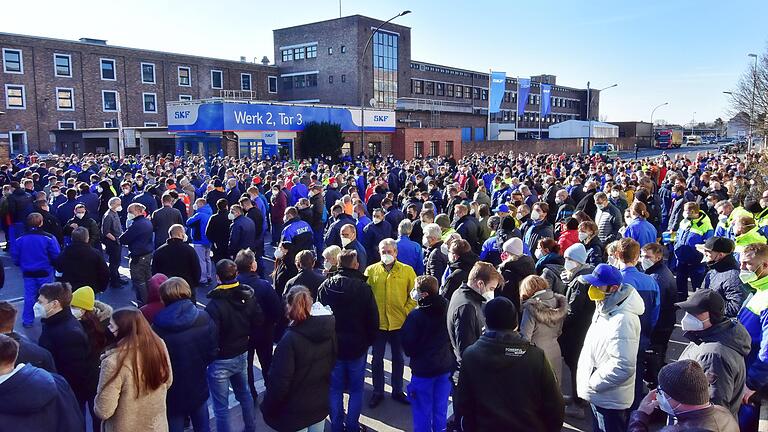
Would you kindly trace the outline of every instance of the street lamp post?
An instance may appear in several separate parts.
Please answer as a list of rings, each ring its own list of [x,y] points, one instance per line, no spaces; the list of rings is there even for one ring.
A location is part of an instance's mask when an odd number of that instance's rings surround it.
[[[752,151],[753,141],[753,133],[754,111],[755,97],[756,91],[757,69],[757,64],[758,56],[755,54],[751,53],[747,56],[754,58],[753,75],[753,81],[751,103],[750,109],[749,126],[748,153]]]
[[[588,123],[588,140],[586,146],[587,148],[583,150],[585,153],[588,152],[591,144],[591,123],[590,110],[592,101],[591,94],[590,83],[588,80],[587,87],[587,107],[586,112]],[[619,86],[617,83],[598,90],[598,93],[608,89]]]
[[[661,107],[670,104],[667,102],[665,102],[653,108],[650,118],[651,128],[650,144],[653,146],[653,140],[654,130],[653,117],[656,110]]]
[[[361,117],[361,150],[365,152],[365,133],[364,129],[365,125],[365,101],[363,85],[364,81],[363,77],[365,56],[373,37],[380,28],[397,18],[411,13],[411,10],[404,10],[381,24],[372,31],[365,45],[360,59],[358,79],[360,83],[360,95]],[[374,66],[372,62],[372,71]]]

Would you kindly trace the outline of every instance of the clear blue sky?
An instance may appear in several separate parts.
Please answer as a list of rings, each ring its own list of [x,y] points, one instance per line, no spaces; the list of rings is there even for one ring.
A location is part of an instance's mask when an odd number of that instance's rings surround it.
[[[505,71],[511,76],[526,76],[544,73],[555,74],[562,85],[585,87],[588,80],[598,89],[618,82],[619,86],[604,93],[600,113],[610,121],[648,120],[653,106],[669,101],[670,105],[658,110],[655,117],[678,123],[689,123],[696,111],[696,121],[710,121],[719,116],[727,120],[729,100],[720,92],[733,88],[738,76],[750,65],[747,52],[765,53],[768,37],[768,0],[696,0],[596,1],[552,0],[540,8],[537,1],[442,0],[386,1],[341,0],[343,15],[361,14],[385,20],[405,8],[414,12],[396,21],[412,28],[412,53],[413,59],[483,71],[490,69]],[[63,7],[60,1],[35,0],[13,3],[14,16],[27,18],[3,19],[0,31],[72,39],[87,37],[106,39],[111,44],[233,59],[273,56],[272,29],[339,17],[339,0],[246,1],[242,0],[133,1],[113,2],[72,0]]]

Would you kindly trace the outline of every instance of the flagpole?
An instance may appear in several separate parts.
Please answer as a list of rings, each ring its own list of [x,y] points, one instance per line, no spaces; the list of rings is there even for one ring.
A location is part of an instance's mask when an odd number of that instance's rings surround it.
[[[488,94],[487,99],[488,103],[487,122],[487,141],[490,141],[491,139],[490,127],[491,123],[490,110],[491,88],[492,71],[493,70],[489,69],[488,84]]]
[[[519,108],[520,102],[520,80],[519,76],[517,77],[516,78],[517,85],[516,98],[516,104],[515,111],[516,115],[515,122],[515,140],[519,140],[519,133],[518,129],[520,116]]]
[[[542,139],[541,132],[542,134],[541,123],[543,105],[542,84],[541,83],[539,84],[540,90],[540,109],[538,123],[538,133],[539,139]]]

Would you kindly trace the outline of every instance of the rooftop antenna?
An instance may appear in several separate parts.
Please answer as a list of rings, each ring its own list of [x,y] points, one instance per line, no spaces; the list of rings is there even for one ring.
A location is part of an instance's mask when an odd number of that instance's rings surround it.
[[[342,0],[339,0],[339,16],[341,19],[342,15]]]

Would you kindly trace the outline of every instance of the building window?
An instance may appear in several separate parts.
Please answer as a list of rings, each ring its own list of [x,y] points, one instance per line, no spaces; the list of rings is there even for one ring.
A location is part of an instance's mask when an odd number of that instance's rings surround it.
[[[291,49],[285,49],[281,51],[282,61],[285,62],[292,61],[293,59],[293,50]]]
[[[245,90],[248,91],[252,90],[251,81],[251,74],[247,73],[242,73],[240,74],[241,84],[241,90]]]
[[[423,81],[419,80],[413,80],[412,83],[412,92],[415,94],[423,94]]]
[[[328,79],[329,83],[329,84],[333,84],[333,75],[329,75]]]
[[[27,140],[27,131],[9,131],[10,145],[10,149],[11,153],[28,153]]]
[[[5,84],[6,102],[6,108],[11,109],[26,109],[26,100],[25,89],[24,85],[17,85]]]
[[[445,94],[445,84],[443,83],[436,83],[436,95],[439,96],[444,96]]]
[[[68,130],[76,129],[76,122],[72,121],[58,121],[58,129],[70,129]]]
[[[102,90],[103,112],[117,112],[117,92],[113,91],[106,90]]]
[[[377,31],[373,36],[372,54],[373,74],[373,93],[378,107],[386,109],[394,109],[398,94],[398,47],[399,37],[397,34],[380,31]]]
[[[155,84],[155,63],[141,63],[141,82],[144,84]]]
[[[445,155],[448,156],[453,155],[454,147],[454,142],[452,141],[446,141],[445,146]]]
[[[346,82],[346,76],[347,75],[343,74],[341,76],[341,82],[344,83]]]
[[[414,144],[414,158],[419,158],[423,157],[424,147],[424,142],[422,141],[415,141]]]
[[[157,98],[155,93],[143,93],[143,107],[144,113],[157,113]]]
[[[100,59],[101,77],[102,80],[109,80],[113,81],[116,80],[115,60],[111,59],[104,59]]]
[[[306,87],[317,87],[317,82],[318,74],[308,74],[310,75],[306,75]]]
[[[56,88],[57,110],[68,111],[74,111],[74,107],[73,88]]]
[[[333,49],[332,47],[328,47],[328,55],[333,55]]]
[[[304,46],[299,48],[294,48],[293,51],[293,56],[294,60],[300,60],[305,58],[305,50]]]
[[[191,72],[189,67],[184,67],[178,66],[178,85],[187,87],[191,86]]]
[[[431,141],[430,150],[430,156],[434,157],[439,155],[439,141]]]
[[[287,76],[289,77],[282,77],[283,79],[283,89],[285,90],[289,90],[293,88],[293,77]]]
[[[269,93],[277,93],[277,77],[275,76],[268,76],[268,89]]]
[[[223,72],[220,70],[211,70],[211,88],[214,89],[222,89],[223,87]]]
[[[480,99],[480,89],[476,87],[473,87],[473,98],[476,99]]]
[[[340,49],[341,53],[346,53],[346,47],[345,45],[341,45]]]
[[[71,56],[67,54],[54,54],[54,69],[56,77],[72,77]]]
[[[21,50],[3,48],[2,52],[3,54],[3,65],[5,73],[23,74],[23,56]]]
[[[456,85],[455,88],[455,97],[458,98],[463,98],[463,86],[459,85]]]
[[[306,58],[316,58],[317,56],[317,45],[306,46]]]
[[[144,127],[157,127],[160,125],[156,122],[144,122]]]
[[[446,93],[447,97],[454,97],[455,95],[455,93],[454,88],[455,88],[454,84],[447,84],[446,89]]]
[[[190,101],[194,98],[190,95],[179,95],[179,101]]]
[[[487,100],[488,96],[488,90],[484,89],[482,89],[481,94],[481,100]]]
[[[470,99],[472,98],[472,94],[471,87],[469,86],[464,86],[464,91],[465,97],[466,99]]]
[[[117,126],[116,120],[110,120],[112,121],[107,121],[103,122],[103,127],[106,128],[113,128],[117,127],[116,124]]]
[[[426,82],[425,83],[425,94],[428,95],[434,95],[434,82],[428,81]]]

